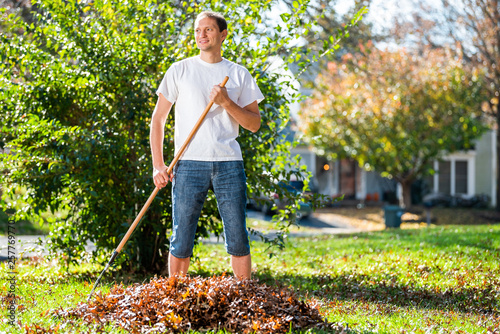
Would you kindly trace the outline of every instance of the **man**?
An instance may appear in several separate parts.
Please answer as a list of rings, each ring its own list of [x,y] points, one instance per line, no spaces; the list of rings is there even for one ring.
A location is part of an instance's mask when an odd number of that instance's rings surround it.
[[[246,279],[251,277],[251,259],[249,242],[246,227],[246,181],[241,150],[236,140],[240,126],[253,132],[259,130],[261,122],[258,104],[264,97],[246,68],[224,59],[221,55],[222,44],[228,34],[226,21],[222,15],[212,12],[202,12],[197,17],[195,24],[195,38],[197,46],[200,51],[199,56],[188,58],[173,64],[167,71],[157,91],[159,98],[152,117],[150,137],[154,170],[153,175],[155,185],[162,189],[171,179],[172,183],[173,229],[170,245],[169,262],[169,275],[186,274],[188,270],[193,248],[197,224],[208,190],[212,189],[216,197],[219,211],[223,221],[226,251],[231,255],[231,263],[235,277]],[[172,106],[176,104],[174,137],[176,154],[211,99],[214,104],[201,126],[175,167],[173,175],[166,175],[167,168],[163,159],[163,145],[165,122]],[[219,85],[226,76],[230,77],[225,87]]]

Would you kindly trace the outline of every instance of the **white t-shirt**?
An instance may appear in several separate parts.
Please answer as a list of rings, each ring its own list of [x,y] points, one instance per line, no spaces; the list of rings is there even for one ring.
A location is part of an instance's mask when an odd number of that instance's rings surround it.
[[[176,104],[175,115],[175,131],[174,138],[176,155],[177,153],[210,101],[209,96],[213,86],[221,83],[225,76],[229,77],[226,87],[230,99],[242,108],[256,101],[261,102],[264,97],[253,78],[246,68],[225,59],[215,64],[204,62],[198,55],[175,63],[168,69],[156,93],[157,95],[161,94],[170,102]],[[227,161],[242,160],[241,148],[236,140],[239,132],[239,125],[226,110],[219,106],[214,104],[197,132],[181,158],[185,160],[212,161]]]

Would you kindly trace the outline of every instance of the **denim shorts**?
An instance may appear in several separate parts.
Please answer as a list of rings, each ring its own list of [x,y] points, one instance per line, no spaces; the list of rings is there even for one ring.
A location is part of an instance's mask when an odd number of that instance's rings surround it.
[[[170,243],[170,253],[177,258],[187,258],[192,256],[196,229],[201,212],[209,189],[213,190],[216,197],[218,209],[223,222],[225,246],[228,254],[235,256],[244,256],[250,254],[250,250],[248,234],[246,227],[246,178],[243,161],[218,161],[214,162],[204,161],[180,160],[174,169],[174,177],[172,181],[173,231]]]

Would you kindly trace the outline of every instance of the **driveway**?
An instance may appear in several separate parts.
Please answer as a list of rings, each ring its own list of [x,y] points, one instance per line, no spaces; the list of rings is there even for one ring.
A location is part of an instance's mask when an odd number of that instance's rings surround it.
[[[334,234],[351,233],[360,232],[363,231],[355,227],[339,221],[330,215],[322,214],[318,213],[314,213],[307,217],[300,220],[299,223],[300,227],[303,227],[307,229],[307,232],[303,232],[291,233],[290,236],[296,236],[320,234]],[[271,221],[272,217],[264,214],[260,212],[248,210],[247,214],[248,218],[260,219],[261,220]]]
[[[363,230],[339,221],[331,215],[318,213],[314,213],[310,216],[302,219],[299,222],[300,227],[305,229],[288,233],[288,237],[304,237],[329,234],[347,234],[359,232],[362,232]],[[247,218],[254,219],[263,220],[268,222],[272,221],[272,216],[266,215],[259,211],[247,210]],[[222,243],[224,239],[212,236],[202,242],[204,243]],[[253,235],[249,237],[254,241],[261,241],[260,237]],[[276,233],[270,232],[265,235],[271,239]]]
[[[8,243],[8,236],[0,236],[0,261],[6,261],[9,255],[13,255],[17,258],[26,257],[48,255],[48,250],[44,247],[46,240],[46,235],[22,235],[20,236],[16,236],[15,250],[15,254],[12,253],[14,249],[10,249],[11,253],[9,254]],[[87,251],[91,251],[96,249],[95,245],[88,243],[86,247]]]

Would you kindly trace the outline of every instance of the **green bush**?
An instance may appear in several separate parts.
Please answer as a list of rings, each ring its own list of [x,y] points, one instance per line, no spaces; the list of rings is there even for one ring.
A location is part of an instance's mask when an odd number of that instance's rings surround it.
[[[28,189],[25,209],[16,211],[16,219],[37,217],[44,210],[57,211],[63,209],[69,212],[68,217],[51,223],[51,248],[64,251],[69,261],[77,261],[82,254],[87,241],[95,242],[98,250],[94,256],[107,255],[119,242],[154,188],[149,143],[149,122],[156,100],[155,92],[167,68],[174,62],[198,53],[193,37],[194,18],[199,11],[209,9],[224,12],[229,22],[230,36],[224,44],[224,57],[247,66],[267,99],[260,105],[263,125],[256,135],[243,130],[240,137],[248,179],[248,190],[250,197],[274,187],[273,179],[289,179],[293,174],[303,177],[305,172],[290,155],[291,143],[286,142],[281,132],[289,120],[288,105],[300,97],[296,92],[290,97],[284,93],[294,89],[291,79],[278,82],[281,76],[268,71],[270,57],[286,54],[286,64],[297,62],[303,68],[311,61],[307,59],[308,50],[302,46],[290,47],[291,43],[308,30],[314,29],[313,23],[305,23],[301,18],[309,1],[295,1],[293,13],[280,15],[285,26],[276,25],[263,17],[270,13],[274,1],[249,1],[159,2],[151,0],[133,1],[82,1],[40,0],[35,2],[34,23],[28,24],[13,14],[2,12],[0,97],[2,105],[1,147],[10,147],[11,153],[0,155],[1,168],[5,170],[0,181],[6,185],[6,194],[20,184]],[[122,252],[135,261],[123,265],[130,268],[136,266],[148,271],[159,271],[165,265],[171,221],[170,188],[160,192]],[[197,235],[220,234],[223,229],[218,218],[214,196],[209,196],[200,220]],[[301,199],[296,197],[288,210],[281,212],[280,227],[284,231],[294,220],[293,211]],[[164,147],[167,162],[173,158],[173,123],[170,115]],[[345,36],[348,28],[362,17],[360,12],[338,37]],[[336,46],[331,42],[325,44],[325,49]]]

